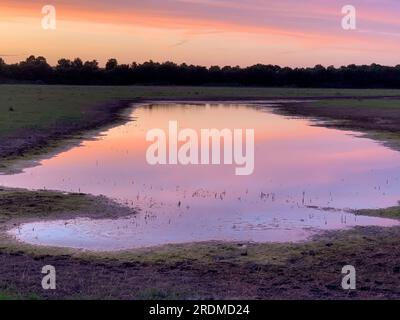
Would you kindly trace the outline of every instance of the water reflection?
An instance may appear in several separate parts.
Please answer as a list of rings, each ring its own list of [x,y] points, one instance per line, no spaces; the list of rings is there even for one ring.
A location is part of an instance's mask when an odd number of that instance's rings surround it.
[[[1,185],[34,189],[50,189],[106,195],[128,205],[141,207],[141,211],[137,216],[116,220],[94,220],[84,219],[26,224],[12,231],[19,239],[33,243],[82,248],[94,250],[113,250],[173,243],[214,240],[239,241],[302,241],[319,230],[336,229],[357,225],[393,225],[393,221],[369,217],[358,217],[342,211],[318,210],[314,208],[365,208],[384,207],[396,204],[400,189],[400,154],[367,139],[356,138],[353,133],[313,126],[308,120],[289,118],[272,113],[267,104],[157,104],[138,106],[132,113],[132,121],[106,131],[96,140],[85,141],[79,146],[42,161],[40,166],[27,169],[21,174],[0,177]],[[252,176],[235,176],[234,165],[162,166],[149,166],[144,155],[149,144],[144,140],[148,129],[161,128],[167,130],[169,120],[176,120],[182,128],[191,128],[199,131],[203,128],[255,129],[255,170]]]

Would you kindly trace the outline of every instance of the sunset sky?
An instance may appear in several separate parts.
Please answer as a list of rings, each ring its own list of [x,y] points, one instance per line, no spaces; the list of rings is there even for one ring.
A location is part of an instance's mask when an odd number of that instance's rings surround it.
[[[85,60],[97,59],[102,65],[109,57],[116,57],[120,63],[143,62],[150,59],[161,62],[169,61],[206,65],[237,65],[244,66],[260,63],[293,66],[336,65],[381,63],[387,65],[400,65],[400,0],[351,0],[347,1],[331,0],[310,0],[306,1],[290,0],[129,0],[43,0],[0,0],[0,56],[9,63],[19,61],[31,54],[45,56],[51,64],[55,64],[60,57],[72,58],[79,57]],[[41,28],[42,7],[49,4],[55,6],[57,13],[57,30],[45,30]],[[357,8],[357,30],[342,30],[342,7],[348,3]]]

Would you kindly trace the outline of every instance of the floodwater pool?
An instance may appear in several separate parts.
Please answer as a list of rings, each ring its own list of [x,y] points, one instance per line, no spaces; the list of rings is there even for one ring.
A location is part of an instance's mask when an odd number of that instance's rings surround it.
[[[305,240],[318,232],[366,225],[391,226],[398,222],[387,219],[359,216],[349,213],[347,209],[376,208],[396,205],[400,195],[400,154],[372,140],[359,137],[357,133],[318,126],[313,121],[275,114],[271,108],[275,102],[183,103],[178,102],[141,104],[132,108],[130,121],[102,132],[94,139],[87,139],[80,144],[41,161],[38,166],[25,169],[22,173],[0,176],[0,185],[20,188],[56,190],[104,195],[126,205],[141,208],[136,215],[117,219],[94,219],[84,218],[26,223],[8,231],[19,240],[33,244],[76,248],[98,251],[118,250],[167,244],[208,241],[267,242],[288,242]],[[167,129],[169,121],[176,121],[181,128],[189,128],[199,131],[204,128],[254,129],[255,135],[254,174],[247,176],[235,176],[235,165],[180,165],[150,166],[146,160],[146,150],[151,143],[146,142],[146,133],[153,128]]]

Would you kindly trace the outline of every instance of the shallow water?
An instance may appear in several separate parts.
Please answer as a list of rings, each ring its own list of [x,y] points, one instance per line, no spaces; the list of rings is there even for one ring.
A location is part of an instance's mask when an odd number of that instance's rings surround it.
[[[290,118],[272,113],[268,103],[241,103],[207,104],[158,103],[141,105],[132,110],[132,120],[125,124],[105,131],[96,140],[90,139],[80,145],[41,162],[39,166],[27,169],[21,174],[0,176],[0,185],[33,189],[49,189],[107,195],[127,205],[142,208],[136,216],[114,220],[77,219],[65,221],[40,222],[24,224],[10,231],[19,240],[35,244],[80,248],[90,250],[116,250],[173,243],[182,243],[208,240],[270,242],[301,241],[322,230],[341,229],[358,225],[390,226],[396,224],[394,220],[356,216],[341,209],[378,208],[398,204],[400,187],[400,154],[368,139],[356,137],[355,133],[313,126],[309,120]],[[169,120],[177,120],[181,128],[193,128],[199,132],[201,128],[255,128],[255,172],[249,176],[235,176],[235,165],[151,166],[146,163],[146,150],[150,143],[145,141],[147,130],[155,128],[167,128]],[[337,208],[329,211],[312,208],[308,206]]]

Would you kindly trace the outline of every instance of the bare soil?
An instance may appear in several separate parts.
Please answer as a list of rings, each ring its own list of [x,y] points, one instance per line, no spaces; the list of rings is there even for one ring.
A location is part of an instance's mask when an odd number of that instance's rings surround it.
[[[171,263],[164,261],[155,262],[121,261],[113,259],[90,260],[66,256],[54,256],[48,255],[32,256],[22,252],[7,253],[0,250],[0,290],[16,292],[22,297],[33,296],[50,299],[235,299],[239,298],[246,299],[400,299],[400,293],[400,228],[393,228],[385,230],[377,228],[359,228],[354,231],[333,233],[311,243],[296,245],[288,245],[285,253],[291,252],[285,264],[266,263],[250,261],[262,250],[268,255],[268,245],[250,245],[246,259],[240,262],[216,255],[212,263],[205,263],[200,260],[185,259]],[[41,268],[45,265],[54,265],[57,271],[57,289],[53,291],[44,291],[41,287]],[[347,264],[354,265],[357,271],[357,290],[346,291],[341,288],[342,274],[342,267]],[[196,250],[195,244],[192,249]]]
[[[316,119],[325,120],[323,126],[328,127],[332,127],[367,132],[380,132],[388,135],[392,134],[396,135],[400,134],[400,106],[397,108],[363,107],[352,107],[342,103],[328,105],[326,106],[317,106],[313,103],[309,101],[295,103],[285,103],[281,104],[275,108],[279,112],[286,115],[299,116]],[[348,99],[342,99],[349,101],[365,101],[370,99],[359,98],[356,97]],[[387,100],[397,100],[399,99],[381,98]],[[321,100],[330,100],[325,98]],[[329,99],[334,101],[335,99]]]
[[[127,108],[134,100],[120,100],[88,107],[82,117],[82,121],[58,121],[51,126],[46,128],[29,128],[18,130],[10,134],[1,137],[0,144],[0,162],[9,159],[18,159],[27,155],[34,154],[39,154],[44,152],[46,148],[56,145],[59,142],[74,136],[85,131],[102,127],[121,121],[125,120],[121,111]]]
[[[119,259],[105,256],[94,259],[89,259],[81,256],[42,254],[13,250],[7,247],[0,248],[0,291],[22,298],[33,296],[50,299],[233,299],[241,298],[246,299],[400,299],[400,227],[384,228],[367,227],[346,231],[328,233],[311,242],[281,246],[281,253],[277,252],[275,246],[250,244],[245,252],[231,249],[237,245],[215,250],[218,245],[210,244],[208,251],[193,258],[163,259]],[[330,120],[326,125],[396,134],[400,132],[400,112],[396,109],[369,109],[340,107],[316,107],[308,102],[292,104],[283,104],[277,109],[286,114]],[[31,149],[48,143],[49,139],[62,139],[79,131],[103,125],[119,119],[120,112],[129,102],[125,101],[100,108],[93,116],[93,121],[83,124],[63,124],[47,132],[21,132],[1,141],[0,152],[1,157],[19,156]],[[57,291],[44,291],[41,287],[41,268],[45,265],[54,265],[57,271]],[[341,288],[342,268],[346,264],[355,265],[357,272],[357,290],[346,291]],[[198,245],[192,244],[189,250],[198,251]]]

